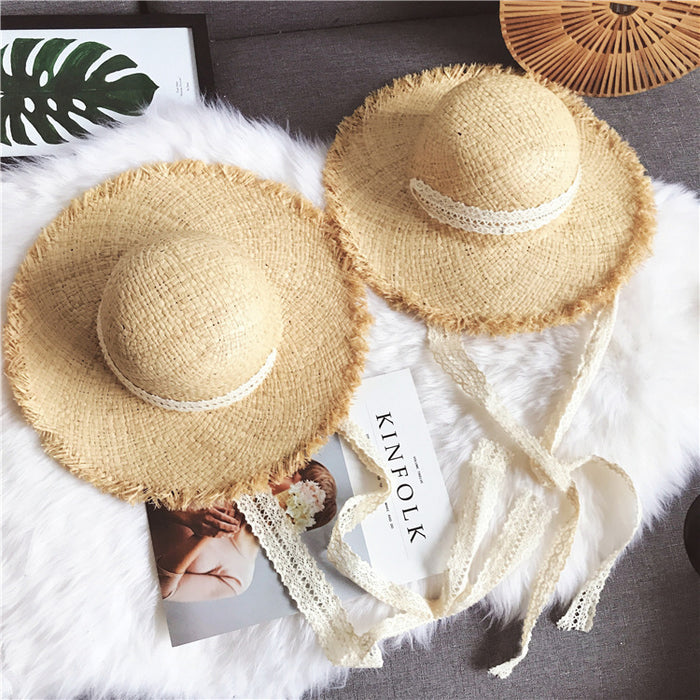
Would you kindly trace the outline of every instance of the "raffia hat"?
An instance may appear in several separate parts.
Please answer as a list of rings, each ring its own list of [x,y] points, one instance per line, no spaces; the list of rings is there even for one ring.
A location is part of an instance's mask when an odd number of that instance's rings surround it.
[[[269,480],[293,473],[343,418],[361,373],[366,346],[363,336],[368,320],[362,289],[334,240],[324,233],[322,213],[285,187],[233,167],[184,161],[139,168],[96,187],[74,202],[43,231],[22,264],[9,295],[5,342],[7,376],[28,421],[38,430],[48,453],[76,474],[115,496],[134,502],[148,500],[173,508],[207,505],[266,488]]]
[[[541,79],[496,67],[474,65],[440,68],[404,77],[373,94],[341,124],[328,156],[324,176],[331,224],[361,275],[393,305],[418,313],[428,324],[427,342],[437,363],[469,399],[508,436],[509,450],[490,438],[482,437],[465,466],[466,484],[440,598],[428,601],[373,574],[339,537],[332,538],[327,554],[344,574],[401,613],[381,623],[383,633],[455,614],[479,601],[516,568],[534,559],[537,566],[523,622],[520,650],[512,659],[491,668],[490,673],[505,679],[527,654],[535,623],[555,589],[572,549],[581,511],[576,477],[593,478],[606,489],[604,557],[587,579],[558,623],[561,629],[588,631],[613,562],[632,538],[639,524],[639,502],[632,482],[622,468],[595,454],[570,460],[557,456],[558,448],[601,363],[613,331],[618,290],[649,251],[655,227],[653,193],[635,153],[572,92]],[[501,334],[536,330],[567,322],[596,309],[573,379],[552,407],[539,437],[516,421],[464,347],[462,332]],[[503,489],[513,446],[521,450],[532,481],[516,493],[502,522],[492,522],[494,500]],[[338,518],[344,535],[377,506],[377,500],[358,498],[353,504],[353,520]],[[385,480],[380,458],[364,463]],[[482,562],[475,554],[490,547]],[[498,535],[487,537],[490,524]]]
[[[324,172],[328,208],[342,242],[360,272],[371,286],[396,306],[416,312],[429,322],[450,330],[499,334],[537,330],[572,320],[595,307],[609,304],[638,263],[648,254],[655,225],[652,188],[634,152],[604,121],[597,119],[581,99],[563,87],[495,66],[474,65],[439,68],[401,78],[375,93],[339,126]]]

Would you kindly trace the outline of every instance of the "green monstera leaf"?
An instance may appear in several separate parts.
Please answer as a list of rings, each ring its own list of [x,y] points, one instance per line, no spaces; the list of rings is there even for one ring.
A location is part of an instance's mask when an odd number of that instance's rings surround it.
[[[28,120],[46,144],[56,144],[65,141],[53,123],[59,124],[75,137],[87,134],[86,130],[73,116],[78,115],[95,124],[116,121],[105,109],[121,115],[136,115],[149,105],[158,86],[145,74],[136,72],[120,76],[115,80],[108,80],[115,72],[136,68],[136,63],[125,55],[117,54],[95,66],[104,53],[110,50],[108,46],[91,41],[78,43],[73,39],[54,38],[46,40],[36,53],[31,67],[28,59],[42,39],[25,38],[16,40],[1,49],[2,76],[0,104],[1,124],[1,140],[3,144],[37,145],[28,136],[24,121]],[[57,69],[57,59],[71,43],[75,45]],[[5,54],[9,50],[10,73],[5,70]]]

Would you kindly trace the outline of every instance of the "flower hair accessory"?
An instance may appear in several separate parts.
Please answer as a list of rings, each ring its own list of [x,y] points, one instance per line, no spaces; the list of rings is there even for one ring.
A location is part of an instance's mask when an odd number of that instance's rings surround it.
[[[279,498],[281,504],[294,523],[296,530],[302,532],[312,527],[315,521],[315,515],[321,511],[327,494],[316,482],[309,480],[304,480],[291,485],[289,489],[282,493]]]

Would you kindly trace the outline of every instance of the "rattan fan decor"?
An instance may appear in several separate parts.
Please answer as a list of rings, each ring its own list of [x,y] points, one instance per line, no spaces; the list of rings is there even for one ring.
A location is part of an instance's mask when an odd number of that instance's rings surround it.
[[[700,2],[651,2],[645,1],[622,3],[579,1],[558,2],[553,0],[534,1],[500,0],[500,20],[503,37],[512,55],[521,66],[569,88],[580,94],[595,96],[615,96],[636,93],[670,82],[684,75],[700,65]]]

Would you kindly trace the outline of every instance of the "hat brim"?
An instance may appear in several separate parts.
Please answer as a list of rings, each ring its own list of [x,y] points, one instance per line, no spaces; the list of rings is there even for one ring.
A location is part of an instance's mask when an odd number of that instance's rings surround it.
[[[539,80],[562,99],[576,122],[581,144],[581,184],[574,200],[562,216],[536,231],[503,236],[464,232],[432,219],[413,198],[409,188],[412,148],[425,121],[441,98],[456,85],[483,73],[513,72],[496,66],[471,65],[439,68],[400,78],[372,95],[340,125],[323,173],[329,214],[341,241],[365,280],[394,306],[415,312],[427,321],[451,330],[500,335],[535,330],[572,321],[594,308],[610,303],[638,264],[648,255],[655,226],[653,190],[633,150],[604,122],[596,118],[582,100],[564,88]]]
[[[348,410],[351,395],[360,381],[366,347],[364,336],[370,318],[366,310],[363,287],[336,242],[323,227],[323,215],[316,207],[284,186],[232,167],[186,161],[144,167],[124,174],[93,189],[77,200],[42,232],[21,266],[8,298],[8,321],[5,331],[6,370],[16,396],[28,420],[38,429],[47,452],[71,471],[109,493],[133,502],[148,500],[170,508],[203,507],[265,488],[268,482],[293,473],[335,429]],[[234,241],[242,254],[259,263],[279,294],[284,327],[274,368],[259,388],[236,404],[206,412],[176,413],[146,403],[125,389],[107,367],[100,351],[96,330],[96,319],[101,293],[115,263],[126,250],[171,230],[213,233]]]

